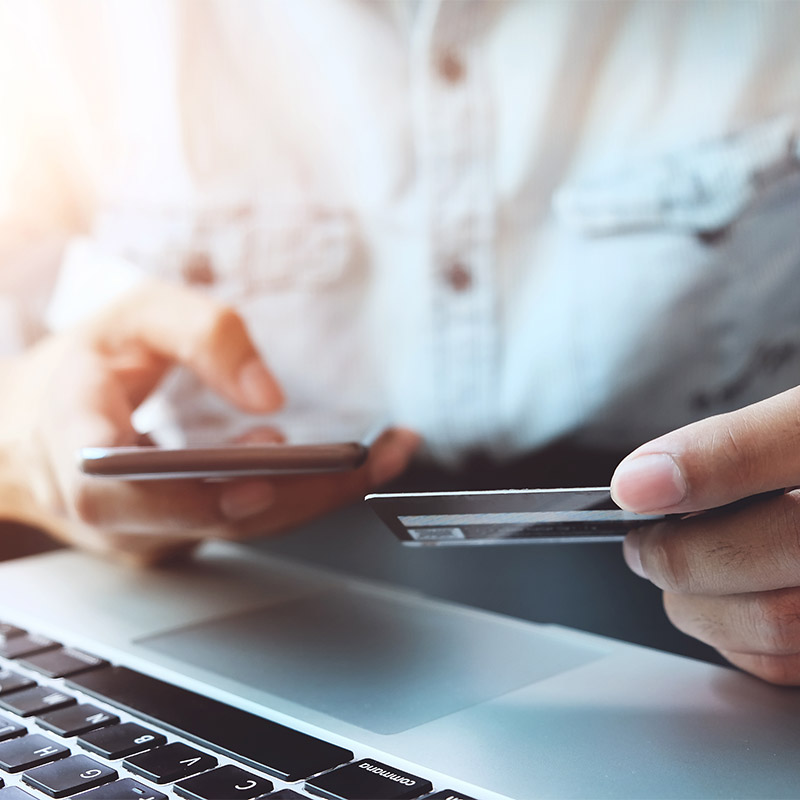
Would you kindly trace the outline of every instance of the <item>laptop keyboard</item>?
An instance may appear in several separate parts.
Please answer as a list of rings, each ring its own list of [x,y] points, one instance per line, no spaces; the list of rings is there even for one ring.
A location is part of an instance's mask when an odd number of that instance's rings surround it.
[[[0,621],[0,800],[77,797],[83,800],[234,800],[322,798],[333,800],[475,800],[460,792],[434,787],[431,781],[370,758],[355,759],[353,751],[119,665]]]

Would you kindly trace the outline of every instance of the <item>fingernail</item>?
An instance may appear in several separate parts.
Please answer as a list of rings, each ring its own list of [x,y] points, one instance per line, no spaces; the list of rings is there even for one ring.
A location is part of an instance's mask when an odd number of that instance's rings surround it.
[[[631,570],[637,575],[643,578],[647,577],[642,565],[640,550],[640,538],[636,531],[627,535],[623,542],[623,554],[626,562]]]
[[[272,484],[261,481],[242,483],[230,486],[222,492],[219,501],[219,508],[223,515],[230,520],[239,520],[251,517],[268,509],[273,505],[275,498],[275,489]]]
[[[387,482],[401,473],[406,467],[411,458],[418,448],[422,440],[416,432],[402,428],[394,428],[383,434],[373,445],[373,457],[370,462],[369,471],[370,484],[379,485]]]
[[[244,364],[240,369],[238,376],[239,386],[247,403],[254,408],[261,410],[275,410],[282,404],[282,396],[279,388],[266,368],[260,360],[254,358]]]
[[[636,512],[659,511],[676,506],[682,502],[688,493],[688,487],[677,463],[671,456],[665,453],[632,456],[620,463],[612,479],[612,496],[616,503],[626,509]]]

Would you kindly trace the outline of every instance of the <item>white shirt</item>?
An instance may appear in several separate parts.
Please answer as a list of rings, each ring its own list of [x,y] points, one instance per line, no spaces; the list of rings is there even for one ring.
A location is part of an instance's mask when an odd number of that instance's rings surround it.
[[[0,2],[0,214],[8,230],[65,231],[73,238],[48,315],[54,327],[69,323],[135,281],[140,271],[196,284],[239,306],[296,412],[329,411],[358,418],[385,417],[423,432],[432,453],[447,461],[474,449],[512,456],[574,432],[591,442],[627,446],[695,417],[736,406],[799,382],[800,329],[795,250],[800,193],[795,181],[800,84],[800,3],[621,2],[288,0]],[[220,410],[185,375],[174,379],[166,392],[196,419]],[[5,328],[24,309],[6,302]]]

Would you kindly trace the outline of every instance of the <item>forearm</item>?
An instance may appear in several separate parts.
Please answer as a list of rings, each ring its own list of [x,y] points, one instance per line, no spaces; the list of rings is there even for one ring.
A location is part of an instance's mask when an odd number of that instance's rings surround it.
[[[8,357],[0,359],[0,386],[4,387],[0,403],[0,518],[18,521],[29,521],[34,510],[32,493],[24,478],[25,471],[22,462],[22,444],[16,439],[15,430],[19,430],[19,405],[18,394],[21,366],[19,357]]]
[[[39,530],[58,540],[69,541],[69,524],[63,516],[56,513],[36,496],[30,483],[26,478],[26,472],[13,448],[7,443],[0,443],[0,524],[7,522],[19,523]]]
[[[37,487],[31,465],[36,456],[32,449],[41,445],[36,438],[23,434],[33,429],[38,407],[31,380],[37,371],[37,363],[40,358],[41,344],[18,356],[0,358],[0,386],[4,387],[0,400],[0,520],[11,520],[32,525],[58,536],[59,517],[53,512],[53,503],[43,501],[43,486]]]
[[[19,466],[12,449],[7,443],[0,443],[0,519],[33,523],[33,518],[39,516],[37,512],[31,491],[21,479]]]

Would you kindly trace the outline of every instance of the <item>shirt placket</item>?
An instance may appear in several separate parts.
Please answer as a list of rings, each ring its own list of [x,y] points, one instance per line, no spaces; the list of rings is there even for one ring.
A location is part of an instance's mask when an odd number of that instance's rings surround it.
[[[481,35],[488,21],[484,17],[487,3],[443,3],[430,18],[427,35],[420,37],[416,63],[416,142],[420,171],[426,188],[429,247],[431,375],[434,406],[430,411],[440,450],[445,457],[467,449],[478,449],[490,435],[497,389],[498,317],[495,271],[495,205],[493,173],[493,118],[492,95]]]

